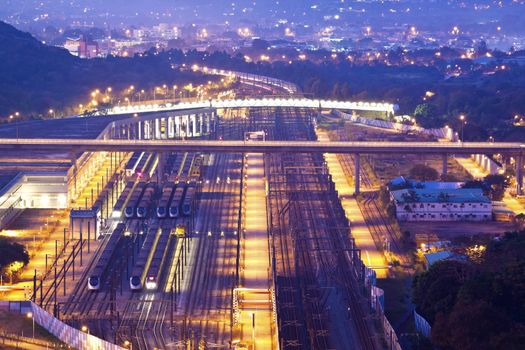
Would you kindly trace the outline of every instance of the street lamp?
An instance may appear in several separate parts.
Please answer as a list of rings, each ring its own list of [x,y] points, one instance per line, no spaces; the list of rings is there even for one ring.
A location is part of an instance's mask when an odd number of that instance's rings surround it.
[[[124,343],[124,347],[129,348],[131,350],[133,349],[133,345],[130,341],[126,340]]]
[[[55,118],[55,111],[53,109],[49,109],[49,111],[48,111],[50,115],[52,115],[53,118]]]
[[[27,318],[32,319],[32,337],[34,341],[35,338],[35,322],[32,311],[27,313]]]
[[[84,325],[81,327],[81,331],[88,334],[89,335],[90,335],[90,331],[88,327]]]
[[[461,126],[461,142],[464,142],[464,126],[466,123],[466,119],[465,115],[460,115],[459,120],[460,118]]]

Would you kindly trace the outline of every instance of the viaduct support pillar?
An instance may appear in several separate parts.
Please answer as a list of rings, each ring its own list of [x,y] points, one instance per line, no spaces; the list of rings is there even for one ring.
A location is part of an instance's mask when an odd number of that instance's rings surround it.
[[[180,123],[181,119],[180,116],[176,116],[178,117],[175,117],[175,138],[179,139],[181,137],[181,133],[180,128],[181,130]]]
[[[197,133],[197,115],[193,114],[191,119],[192,129],[192,135],[193,137],[198,136]]]
[[[208,113],[207,112],[205,116],[206,118],[206,133],[209,134],[211,133],[211,120],[212,116]]]
[[[520,196],[523,195],[523,157],[521,154],[516,157],[516,183],[517,187],[516,190],[516,194]]]
[[[160,184],[164,177],[165,168],[165,164],[167,159],[167,154],[164,152],[159,152],[158,155],[157,175],[157,183],[159,183]]]
[[[355,170],[354,174],[355,178],[355,190],[354,194],[356,195],[360,193],[360,154],[356,154],[354,155],[355,159],[355,163],[354,166]]]
[[[161,139],[161,134],[160,121],[157,117],[157,119],[154,119],[154,134],[155,134],[153,138],[158,140]]]
[[[447,175],[448,168],[447,170],[448,155],[447,154],[443,154],[442,157],[442,175],[443,177]]]

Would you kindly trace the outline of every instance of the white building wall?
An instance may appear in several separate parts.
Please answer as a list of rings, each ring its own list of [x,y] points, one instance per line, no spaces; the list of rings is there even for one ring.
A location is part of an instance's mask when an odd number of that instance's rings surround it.
[[[476,202],[472,203],[417,203],[404,203],[400,204],[396,203],[396,216],[399,221],[488,221],[492,220],[492,203],[480,203]]]

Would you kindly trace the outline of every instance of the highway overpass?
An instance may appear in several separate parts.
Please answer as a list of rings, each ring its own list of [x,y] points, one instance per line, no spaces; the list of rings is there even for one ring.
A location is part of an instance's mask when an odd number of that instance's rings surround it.
[[[525,154],[525,143],[495,142],[402,142],[336,141],[328,142],[306,141],[230,141],[208,140],[133,140],[111,139],[47,139],[43,138],[25,139],[7,139],[0,139],[0,149],[5,151],[10,150],[80,151],[145,151],[168,152],[200,152],[223,153],[243,153],[247,152],[264,153],[348,153],[371,154],[476,154],[505,154],[513,156],[519,156]]]
[[[437,154],[443,157],[442,173],[447,174],[447,157],[452,154],[504,154],[515,158],[516,162],[517,193],[521,196],[523,187],[523,157],[525,153],[525,144],[519,143],[495,142],[372,142],[337,141],[329,142],[305,141],[228,141],[206,140],[149,140],[105,139],[0,139],[0,150],[5,152],[22,150],[31,151],[77,152],[84,151],[111,151],[115,152],[134,151],[167,152],[198,152],[223,153],[351,153],[356,155],[355,170],[358,175],[360,171],[360,154]],[[359,181],[356,181],[356,193],[359,193]]]

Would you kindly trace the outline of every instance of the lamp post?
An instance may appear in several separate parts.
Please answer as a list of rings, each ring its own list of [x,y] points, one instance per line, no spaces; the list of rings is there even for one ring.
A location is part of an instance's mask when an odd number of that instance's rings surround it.
[[[461,126],[461,142],[464,142],[464,127],[466,123],[466,119],[465,115],[460,115],[459,120],[460,118]]]
[[[82,332],[87,333],[89,335],[90,335],[90,331],[88,327],[84,325],[81,327]]]
[[[133,345],[130,341],[126,340],[124,343],[124,347],[129,348],[131,350],[133,349]]]
[[[33,319],[32,320],[32,337],[34,341],[35,338],[35,322],[34,317],[32,312],[28,312],[27,314],[27,318]]]
[[[255,341],[255,312],[250,313],[250,314],[252,321],[252,338],[253,350],[255,350],[256,346]]]

